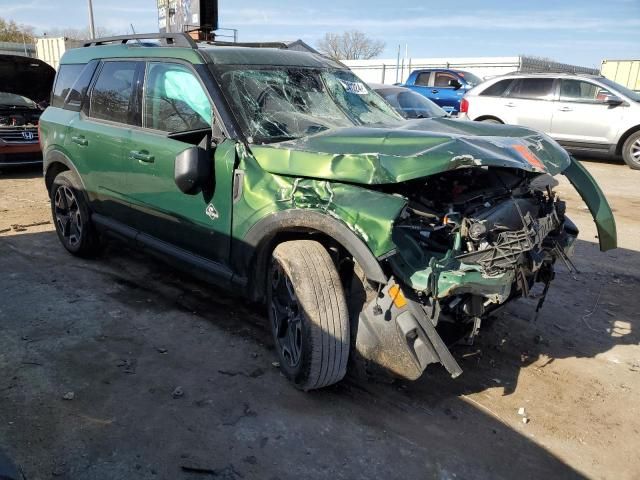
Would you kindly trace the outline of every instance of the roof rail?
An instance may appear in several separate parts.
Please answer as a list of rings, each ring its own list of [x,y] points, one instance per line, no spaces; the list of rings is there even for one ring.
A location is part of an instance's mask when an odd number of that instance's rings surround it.
[[[84,44],[85,47],[99,46],[116,43],[125,44],[133,40],[141,41],[142,40],[160,40],[161,46],[170,47],[183,47],[195,49],[198,48],[196,43],[187,33],[151,33],[147,34],[138,34],[108,37],[94,39]]]
[[[208,41],[204,42],[199,42],[207,45],[218,46],[234,46],[239,47],[262,48],[268,48],[287,49],[289,48],[287,44],[283,42],[246,42],[242,43],[238,42],[218,41]]]

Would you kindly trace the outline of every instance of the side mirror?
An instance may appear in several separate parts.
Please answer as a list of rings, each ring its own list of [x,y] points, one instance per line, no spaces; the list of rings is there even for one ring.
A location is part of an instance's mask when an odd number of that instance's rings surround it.
[[[213,182],[213,163],[211,150],[199,146],[195,146],[185,150],[176,156],[175,162],[174,173],[175,182],[178,188],[184,193],[190,195],[195,195],[204,190],[208,191]]]
[[[458,89],[462,88],[462,84],[459,80],[455,79],[453,79],[448,82],[449,87],[453,87],[456,90],[460,90]]]
[[[618,106],[624,103],[624,101],[619,97],[615,95],[609,94],[602,96],[602,100],[606,105],[613,106]]]

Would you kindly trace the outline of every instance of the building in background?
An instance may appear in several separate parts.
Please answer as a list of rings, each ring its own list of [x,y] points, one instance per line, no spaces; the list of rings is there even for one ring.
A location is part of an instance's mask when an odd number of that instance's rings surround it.
[[[385,84],[404,83],[409,75],[413,70],[427,68],[448,68],[468,71],[482,78],[488,78],[517,71],[530,72],[561,72],[598,74],[598,69],[589,68],[556,62],[540,58],[523,56],[513,56],[511,57],[484,57],[440,58],[398,59],[348,60],[343,61],[354,73],[368,83],[381,83]]]
[[[601,68],[601,73],[604,77],[621,84],[633,90],[640,91],[640,60],[603,60]]]

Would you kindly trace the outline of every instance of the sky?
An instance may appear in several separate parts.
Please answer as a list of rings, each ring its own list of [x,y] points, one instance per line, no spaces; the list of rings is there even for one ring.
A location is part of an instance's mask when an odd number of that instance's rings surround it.
[[[313,46],[328,32],[340,32],[356,28],[387,44],[380,58],[395,58],[400,44],[403,54],[406,47],[411,58],[533,55],[585,66],[598,67],[603,59],[640,58],[640,0],[489,0],[479,1],[385,0],[324,0],[320,1],[290,0],[220,0],[220,27],[239,29],[239,41],[292,40],[300,38]],[[31,25],[40,33],[56,28],[84,28],[88,25],[87,0],[0,0],[0,17]],[[96,25],[114,33],[129,33],[131,23],[137,32],[157,31],[157,0],[93,0]]]

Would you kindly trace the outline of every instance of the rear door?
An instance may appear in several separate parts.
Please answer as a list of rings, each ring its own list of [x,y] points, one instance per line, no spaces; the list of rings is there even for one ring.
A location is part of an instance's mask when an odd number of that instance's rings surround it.
[[[436,71],[433,75],[433,87],[431,91],[431,99],[449,113],[459,112],[460,102],[466,91],[462,88],[456,89],[448,85],[452,81],[456,81],[462,83],[461,79],[455,75],[447,72]]]
[[[611,106],[604,103],[605,95],[612,95],[608,90],[588,80],[566,79],[561,79],[559,85],[559,99],[554,104],[551,135],[560,142],[578,147],[582,144],[588,144],[593,148],[601,146],[604,151],[609,148],[612,138],[616,138],[616,131],[626,107],[622,106]]]
[[[542,77],[519,78],[512,83],[505,96],[501,98],[503,115],[503,120],[507,123],[528,127],[549,134],[550,132],[554,106],[554,91],[555,79]]]
[[[127,194],[126,175],[129,169],[129,164],[124,155],[124,148],[130,138],[132,126],[140,124],[140,113],[135,107],[135,95],[137,83],[144,64],[138,61],[110,61],[103,61],[99,67],[87,98],[82,106],[81,114],[76,116],[70,124],[64,145],[85,180],[85,184],[92,202],[92,209],[96,212],[126,223],[129,218],[129,202]]]
[[[212,102],[197,72],[190,65],[165,61],[146,63],[144,86],[141,91],[142,127],[134,130],[125,148],[130,171],[127,188],[129,197],[132,203],[135,227],[141,232],[181,249],[220,263],[226,263],[229,253],[231,222],[231,188],[235,158],[235,143],[229,140],[217,147],[211,161],[215,163],[215,188],[213,195],[204,193],[192,196],[182,193],[174,183],[174,164],[176,155],[200,142],[211,131],[212,111]]]

